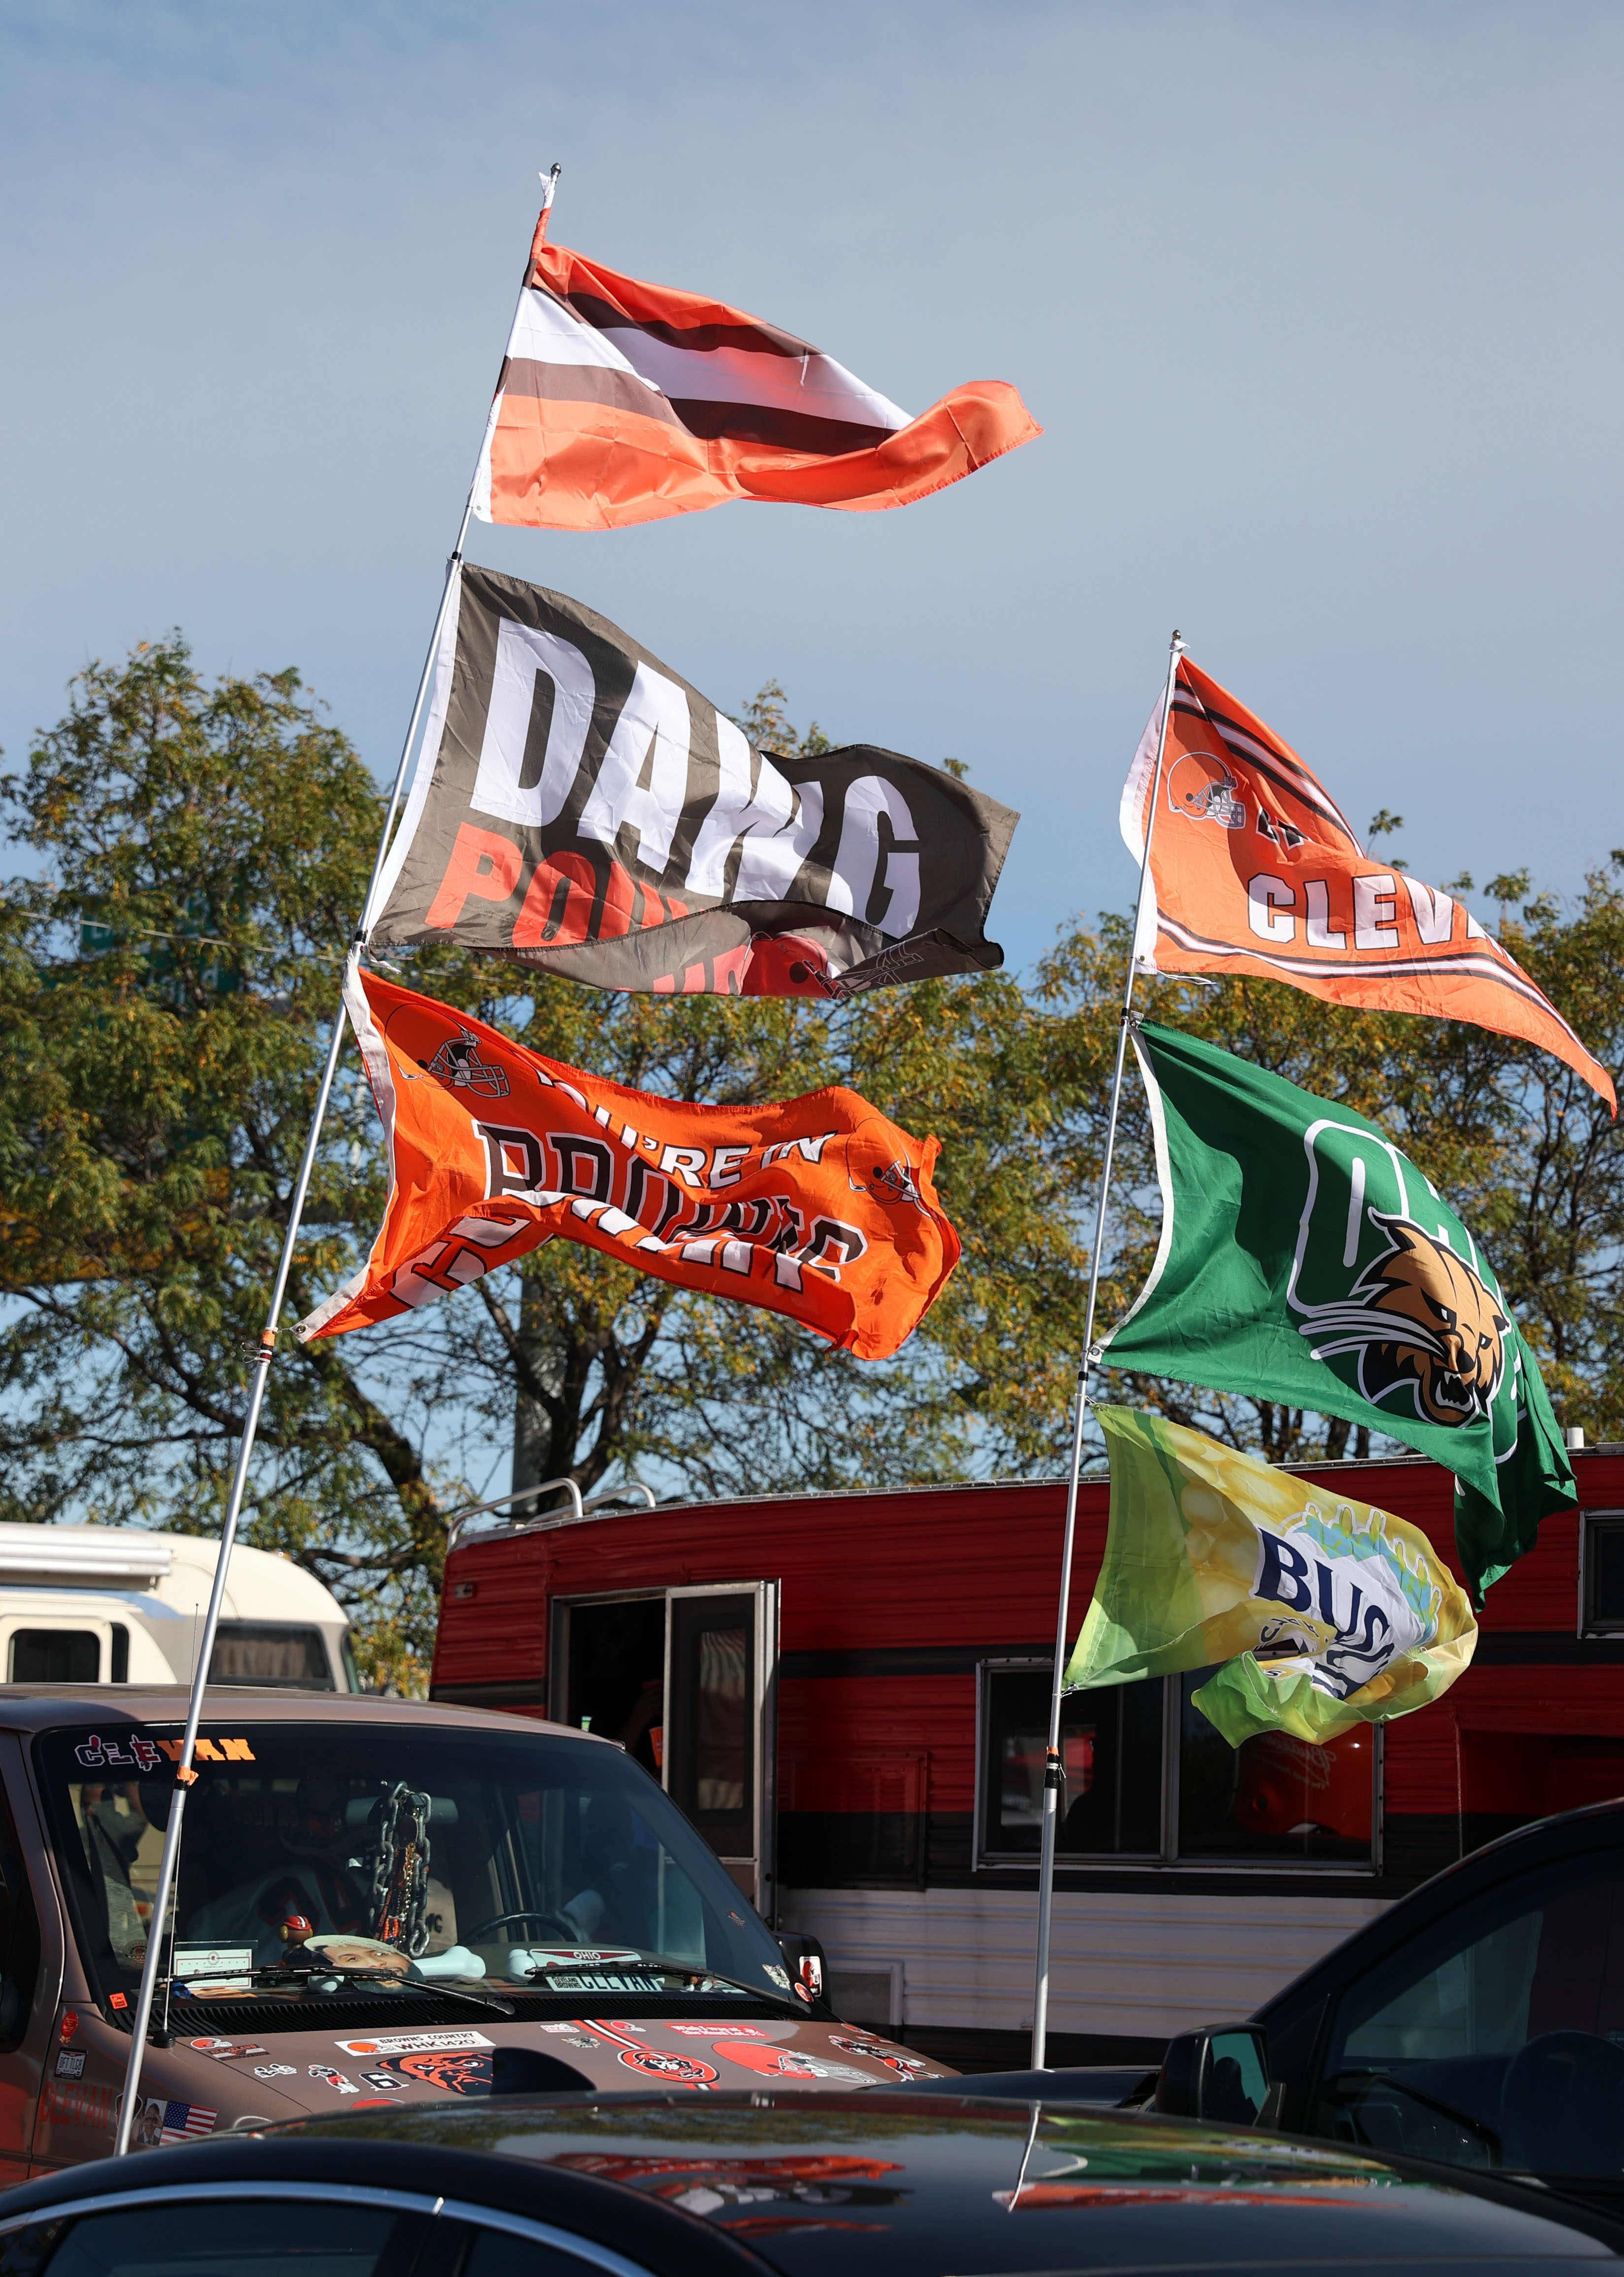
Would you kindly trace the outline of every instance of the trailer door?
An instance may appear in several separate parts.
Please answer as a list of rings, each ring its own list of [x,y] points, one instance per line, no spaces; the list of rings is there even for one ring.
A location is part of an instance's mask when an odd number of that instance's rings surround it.
[[[758,1582],[673,1588],[667,1592],[662,1782],[763,1918],[772,1923],[775,1900],[773,1849],[775,1750],[773,1716],[777,1640],[776,1586]]]

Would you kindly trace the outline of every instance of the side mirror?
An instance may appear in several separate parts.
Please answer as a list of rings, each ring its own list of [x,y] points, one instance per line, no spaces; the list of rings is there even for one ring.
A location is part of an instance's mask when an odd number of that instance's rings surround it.
[[[1268,2037],[1264,2028],[1249,2022],[1179,2034],[1168,2045],[1152,2106],[1162,2115],[1193,2118],[1229,2126],[1270,2126],[1277,2122],[1282,2091],[1269,2081]]]
[[[792,1984],[802,1998],[813,2004],[821,2003],[826,1998],[827,1966],[823,1946],[816,1938],[803,1933],[782,1931],[775,1934]]]

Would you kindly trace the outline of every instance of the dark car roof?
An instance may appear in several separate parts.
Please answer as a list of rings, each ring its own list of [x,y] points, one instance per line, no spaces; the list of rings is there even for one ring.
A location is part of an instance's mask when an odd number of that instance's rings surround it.
[[[740,2246],[785,2277],[839,2268],[844,2277],[946,2277],[946,2273],[1178,2266],[1187,2270],[1279,2265],[1410,2264],[1434,2258],[1538,2264],[1606,2256],[1621,2235],[1602,2220],[1547,2208],[1515,2185],[1443,2181],[1396,2163],[1315,2144],[1133,2114],[890,2094],[759,2094],[561,2100],[492,2098],[295,2123],[264,2134],[101,2163],[6,2195],[0,2221],[109,2189],[281,2178],[373,2182],[392,2173],[411,2187],[565,2224],[564,2188],[591,2211],[583,2183],[614,2194],[605,2204],[705,2222],[721,2263]],[[638,2258],[632,2224],[614,2242]]]

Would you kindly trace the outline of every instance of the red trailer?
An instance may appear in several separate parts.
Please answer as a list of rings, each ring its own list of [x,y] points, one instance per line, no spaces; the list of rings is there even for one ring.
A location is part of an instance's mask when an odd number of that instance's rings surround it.
[[[1031,2017],[1041,1783],[1064,1489],[1050,1481],[797,1496],[464,1523],[447,1557],[432,1696],[544,1716],[618,1739],[662,1780],[771,1924],[822,1940],[841,2012],[959,2066],[1024,2062]],[[1443,1701],[1383,1730],[1362,1729],[1321,1750],[1272,1734],[1232,1751],[1188,1702],[1199,1673],[1071,1696],[1062,1736],[1067,1778],[1056,1901],[1050,2061],[1153,2060],[1173,2031],[1251,2010],[1394,1898],[1496,1833],[1550,1812],[1624,1793],[1624,1442],[1574,1454],[1581,1512],[1544,1522],[1538,1544],[1491,1591],[1474,1665]],[[1398,1512],[1452,1557],[1450,1477],[1424,1459],[1306,1466],[1300,1475]],[[1109,1488],[1102,1479],[1082,1487],[1071,1634],[1086,1606],[1104,1541]]]

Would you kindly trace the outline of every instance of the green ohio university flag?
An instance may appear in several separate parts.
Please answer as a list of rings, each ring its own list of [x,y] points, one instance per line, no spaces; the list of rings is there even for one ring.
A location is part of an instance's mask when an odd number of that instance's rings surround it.
[[[1066,1674],[1067,1689],[1083,1689],[1220,1664],[1193,1701],[1232,1745],[1272,1730],[1320,1745],[1362,1722],[1384,1722],[1435,1700],[1469,1665],[1478,1633],[1465,1595],[1425,1534],[1391,1514],[1255,1460],[1148,1412],[1098,1408],[1110,1463],[1109,1531],[1094,1595]]]
[[[1371,1123],[1208,1044],[1143,1021],[1132,1036],[1149,1099],[1163,1213],[1159,1246],[1144,1291],[1104,1344],[1108,1364],[1346,1418],[1406,1442],[1456,1474],[1456,1548],[1475,1602],[1534,1540],[1542,1517],[1574,1505],[1574,1477],[1540,1374],[1479,1245],[1421,1171]]]

